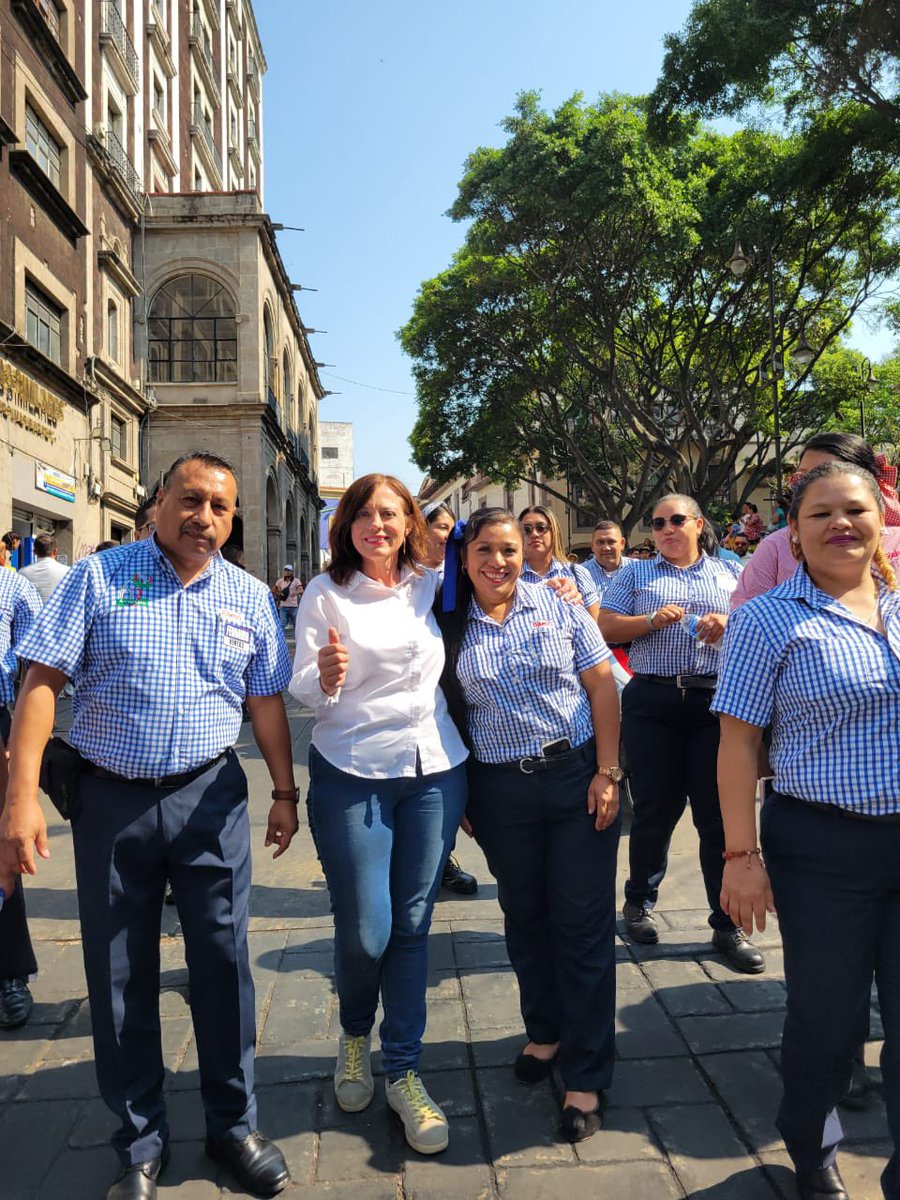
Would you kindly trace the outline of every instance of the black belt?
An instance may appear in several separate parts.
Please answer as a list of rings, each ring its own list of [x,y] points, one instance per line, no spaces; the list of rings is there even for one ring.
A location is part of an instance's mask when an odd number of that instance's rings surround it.
[[[883,824],[900,824],[900,812],[881,814],[870,814],[848,809],[835,804],[811,801],[781,793],[773,793],[772,802],[787,800],[795,804],[807,806],[826,813],[856,821]]]
[[[673,686],[683,690],[693,689],[714,690],[717,685],[717,675],[695,675],[683,674],[670,676],[633,672],[635,678],[645,681]]]
[[[572,761],[573,757],[584,756],[587,749],[593,745],[594,739],[590,738],[579,746],[559,754],[549,756],[543,755],[528,756],[499,763],[488,763],[477,760],[479,767],[501,769],[518,768],[522,773],[527,774],[546,771]]]
[[[191,782],[203,774],[227,755],[231,751],[227,750],[201,765],[188,771],[156,778],[130,778],[102,767],[84,758],[84,771],[97,778],[139,786],[159,788],[179,788]]]

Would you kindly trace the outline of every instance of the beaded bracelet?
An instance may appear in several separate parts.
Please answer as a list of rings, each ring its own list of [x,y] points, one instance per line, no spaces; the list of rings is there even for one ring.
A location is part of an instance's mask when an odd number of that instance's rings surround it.
[[[763,863],[761,848],[757,847],[749,850],[723,850],[722,857],[725,862],[742,857],[746,857],[747,862],[746,864],[748,869],[750,868],[751,860],[754,855],[758,856],[761,866]]]

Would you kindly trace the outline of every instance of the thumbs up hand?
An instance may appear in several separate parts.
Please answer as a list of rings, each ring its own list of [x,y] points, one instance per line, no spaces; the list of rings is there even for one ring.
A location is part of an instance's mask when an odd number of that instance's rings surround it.
[[[328,629],[328,644],[318,650],[318,663],[321,689],[327,696],[333,696],[342,687],[346,680],[349,658],[348,649],[340,642],[340,636],[336,628],[332,627]]]

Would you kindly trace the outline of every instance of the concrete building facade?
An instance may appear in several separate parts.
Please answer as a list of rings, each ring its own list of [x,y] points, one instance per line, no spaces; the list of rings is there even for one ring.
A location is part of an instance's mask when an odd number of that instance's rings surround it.
[[[329,529],[341,497],[355,478],[354,441],[353,423],[328,421],[320,423],[319,470],[319,489],[323,505],[319,520],[319,533],[321,566],[326,566],[330,562],[329,539]]]

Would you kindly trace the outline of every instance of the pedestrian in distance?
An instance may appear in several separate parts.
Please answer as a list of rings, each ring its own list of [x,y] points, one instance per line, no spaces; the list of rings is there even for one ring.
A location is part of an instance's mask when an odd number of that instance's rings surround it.
[[[274,785],[265,844],[284,854],[298,827],[290,736],[281,693],[290,678],[290,658],[267,587],[222,560],[218,552],[229,536],[238,492],[233,468],[217,455],[192,451],[176,461],[163,478],[154,536],[87,557],[67,574],[17,650],[29,666],[12,725],[8,803],[0,825],[0,887],[35,870],[35,855],[48,857],[47,831],[37,793],[42,754],[52,729],[56,696],[68,678],[74,683],[72,828],[81,930],[100,1095],[120,1122],[112,1140],[122,1167],[107,1200],[153,1200],[169,1152],[159,1012],[159,937],[164,888],[171,879],[183,931],[206,1122],[208,1156],[227,1166],[245,1191],[273,1196],[291,1181],[284,1157],[257,1129],[254,1083],[255,1008],[247,942],[250,884],[250,838],[246,778],[234,750],[245,700]]]
[[[425,506],[421,511],[426,523],[427,549],[425,565],[438,573],[439,578],[443,581],[445,561],[449,541],[456,525],[455,514],[445,502]],[[453,852],[455,848],[455,842],[443,868],[441,879],[441,887],[458,895],[473,895],[477,893],[478,885],[476,877],[461,868]]]
[[[24,1026],[33,1010],[33,999],[28,984],[29,977],[37,972],[38,968],[28,929],[24,894],[20,877],[0,878],[0,1024],[0,1030],[11,1030]],[[15,652],[33,625],[42,607],[42,601],[35,587],[19,573],[0,571],[0,815],[4,807],[7,780],[6,753],[10,728],[10,706],[14,697],[14,684],[17,668]]]
[[[590,615],[582,607],[562,603],[546,587],[522,581],[523,538],[512,515],[500,508],[478,511],[467,523],[462,542],[462,568],[453,612],[441,615],[448,653],[448,688],[458,689],[463,723],[470,742],[468,820],[497,880],[509,954],[519,985],[521,1008],[528,1041],[515,1063],[515,1075],[527,1085],[546,1079],[557,1062],[566,1088],[559,1132],[568,1142],[582,1141],[602,1127],[603,1094],[611,1084],[614,1059],[615,975],[615,874],[620,825],[618,787],[624,773],[619,766],[619,706],[610,666],[613,659]]]
[[[653,559],[637,563],[606,592],[599,627],[607,641],[632,641],[629,661],[633,676],[622,696],[623,740],[629,766],[633,816],[629,840],[629,869],[623,913],[626,931],[637,943],[656,944],[659,935],[653,912],[666,871],[670,838],[690,798],[691,816],[700,841],[700,864],[709,906],[713,945],[738,972],[757,973],[765,969],[763,956],[719,904],[724,838],[716,781],[719,722],[709,709],[719,666],[719,645],[726,626],[729,598],[742,567],[737,563],[707,555],[701,547],[705,521],[694,499],[675,493],[662,497],[653,510],[651,525],[657,552]]]
[[[524,562],[522,570],[523,582],[535,583],[561,578],[568,578],[574,581],[582,598],[584,606],[595,621],[599,610],[599,595],[590,574],[584,566],[568,562],[559,524],[552,510],[542,505],[533,505],[519,513],[519,522],[524,542]]]
[[[286,632],[293,634],[299,602],[304,589],[301,580],[295,576],[293,563],[284,564],[282,576],[274,583],[272,590],[275,597],[280,618]]]
[[[331,896],[335,929],[335,972],[341,1027],[333,1086],[339,1108],[352,1113],[367,1108],[375,1094],[370,1061],[370,1038],[380,994],[384,1013],[380,1032],[387,1104],[401,1119],[409,1146],[423,1154],[439,1153],[449,1145],[449,1125],[443,1112],[429,1095],[418,1071],[426,1016],[427,940],[435,897],[466,804],[465,746],[450,716],[439,684],[445,652],[432,609],[439,576],[421,565],[427,557],[426,525],[407,488],[393,476],[372,473],[355,481],[342,496],[330,529],[331,566],[309,583],[299,605],[292,694],[316,712],[309,757],[310,801],[316,844]]]
[[[787,1007],[782,1040],[783,1097],[776,1121],[794,1165],[800,1200],[848,1200],[835,1158],[843,1132],[835,1108],[849,1089],[855,1050],[867,1035],[872,982],[877,988],[884,1030],[881,1061],[885,1104],[894,1153],[881,1178],[885,1200],[900,1200],[900,746],[900,593],[881,542],[884,503],[873,474],[855,465],[830,461],[811,470],[794,488],[789,517],[791,545],[800,564],[789,580],[742,606],[728,621],[723,668],[713,703],[722,723],[719,780],[725,836],[721,905],[746,933],[765,928],[768,913],[777,910],[785,957]],[[764,728],[771,724],[774,789],[763,805],[759,841],[756,825],[757,756]]]
[[[40,534],[34,540],[33,545],[35,560],[31,565],[20,568],[19,575],[34,585],[41,597],[42,602],[46,604],[50,596],[69,569],[66,564],[58,562],[58,545],[52,534]]]

